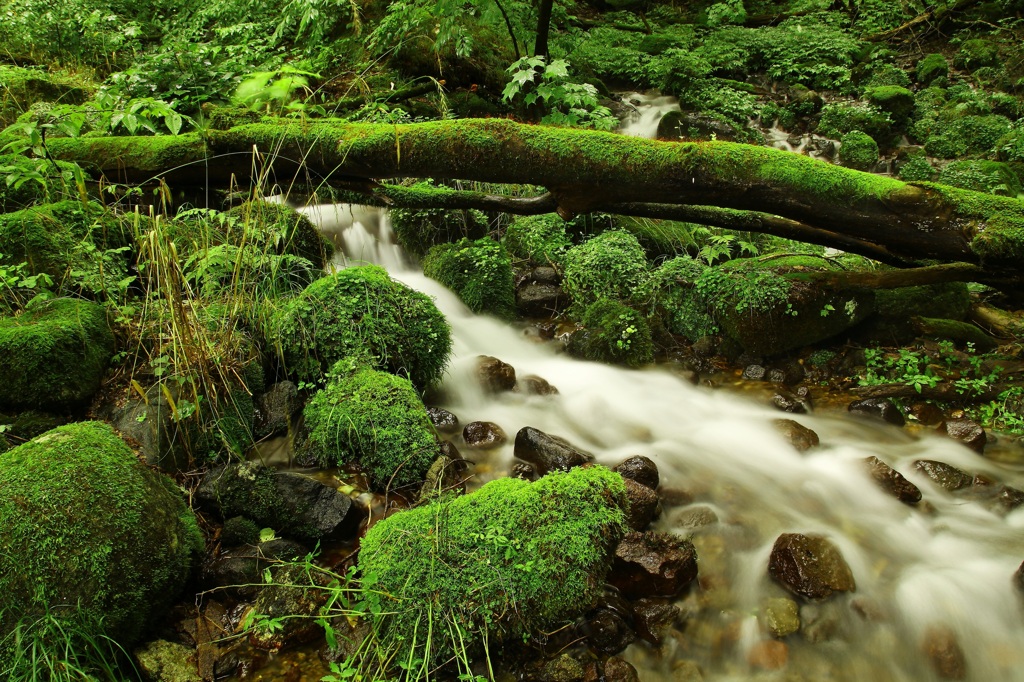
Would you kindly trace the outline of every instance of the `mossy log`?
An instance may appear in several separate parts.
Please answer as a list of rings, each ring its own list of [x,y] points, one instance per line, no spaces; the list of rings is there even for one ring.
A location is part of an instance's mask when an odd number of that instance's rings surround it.
[[[848,169],[771,148],[724,142],[669,142],[648,140],[601,132],[522,124],[500,119],[467,119],[402,125],[355,124],[329,120],[249,124],[227,130],[177,136],[58,139],[48,143],[55,158],[78,162],[116,182],[140,183],[161,176],[173,186],[253,181],[271,176],[281,183],[297,176],[302,182],[353,186],[371,195],[379,191],[392,205],[401,205],[401,194],[380,187],[375,180],[412,177],[545,186],[563,218],[596,210],[630,215],[649,205],[706,206],[754,212],[788,219],[789,237],[819,243],[829,234],[864,243],[910,261],[932,260],[978,264],[984,272],[1018,282],[1024,261],[1024,202],[930,183],[909,183]],[[511,211],[529,215],[552,210],[548,199],[509,205]],[[458,197],[437,197],[449,209]],[[809,228],[801,237],[800,224]]]

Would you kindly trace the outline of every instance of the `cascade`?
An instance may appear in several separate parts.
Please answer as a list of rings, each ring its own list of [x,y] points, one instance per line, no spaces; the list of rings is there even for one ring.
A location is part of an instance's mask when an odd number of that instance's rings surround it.
[[[558,352],[558,343],[540,343],[521,328],[470,312],[453,293],[423,275],[396,245],[386,211],[362,207],[314,205],[303,210],[341,245],[336,266],[373,262],[386,266],[394,278],[433,297],[453,328],[454,355],[440,392],[444,406],[463,421],[495,421],[508,435],[527,425],[564,438],[593,453],[599,462],[612,467],[630,455],[645,454],[659,465],[663,491],[693,502],[668,505],[654,529],[692,537],[699,556],[700,585],[679,601],[686,623],[659,650],[632,644],[623,655],[639,670],[641,680],[676,680],[686,666],[698,664],[706,680],[784,679],[847,680],[938,680],[925,650],[937,631],[954,637],[963,652],[970,681],[1019,682],[1024,665],[1024,608],[1011,579],[1024,557],[1024,507],[1003,516],[984,504],[948,494],[912,466],[916,459],[938,460],[1016,487],[1024,487],[1024,457],[1007,444],[998,459],[983,458],[950,439],[833,414],[785,415],[745,397],[690,385],[663,368],[628,370],[572,359]],[[750,662],[766,639],[756,617],[767,599],[789,596],[767,576],[768,557],[776,537],[789,532],[824,534],[841,550],[856,580],[856,591],[800,607],[802,631],[787,637],[788,665],[779,673],[765,673]],[[492,355],[514,366],[518,375],[536,374],[558,388],[559,395],[483,394],[472,375],[476,357]],[[865,473],[861,460],[876,455],[922,488],[925,502],[909,508],[881,490]],[[772,426],[780,416],[792,417],[819,434],[822,445],[801,456]],[[512,462],[512,443],[491,452],[465,451],[481,481],[507,474]]]

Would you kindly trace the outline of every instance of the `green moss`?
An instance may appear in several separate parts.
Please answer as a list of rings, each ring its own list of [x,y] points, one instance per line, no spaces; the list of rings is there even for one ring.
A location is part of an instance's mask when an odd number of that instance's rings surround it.
[[[991,152],[998,141],[1011,130],[1011,123],[1006,117],[997,115],[971,115],[940,121],[926,141],[925,148],[929,155],[947,159],[955,159],[972,154],[983,154]]]
[[[0,64],[0,128],[14,123],[20,114],[27,111],[34,103],[43,101],[73,104],[81,104],[87,98],[88,94],[81,81],[62,74],[52,74],[38,68],[26,68]]]
[[[931,164],[924,155],[918,155],[912,157],[900,165],[898,175],[901,180],[911,182],[928,181],[934,179],[936,172]]]
[[[364,586],[380,595],[382,608],[372,624],[381,649],[398,653],[396,660],[404,660],[410,652],[423,657],[428,629],[432,629],[431,649],[424,655],[433,661],[446,659],[453,651],[464,651],[484,640],[489,644],[553,632],[591,607],[601,593],[613,549],[624,533],[625,488],[620,476],[600,466],[591,466],[548,474],[534,483],[512,478],[494,480],[470,495],[444,499],[421,508],[395,514],[373,526],[361,543],[359,566]]]
[[[115,251],[131,244],[130,232],[123,224],[96,204],[91,203],[85,206],[79,201],[64,201],[0,215],[0,252],[7,263],[25,262],[31,274],[45,273],[51,277],[57,285],[66,284],[69,288],[84,289],[90,292],[102,292],[104,287],[127,275],[127,261],[125,252]]]
[[[477,313],[490,313],[502,318],[509,319],[515,316],[515,295],[511,259],[501,244],[487,237],[474,241],[463,239],[453,244],[443,244],[430,248],[423,262],[424,275],[434,279],[455,292],[470,309]]]
[[[247,544],[253,545],[258,544],[260,536],[260,529],[258,525],[251,520],[243,516],[234,516],[225,520],[220,537],[222,546],[229,547],[237,546]]]
[[[903,320],[908,320],[911,316],[918,315],[926,317],[962,320],[967,316],[971,303],[967,285],[959,282],[941,284],[878,290],[875,295],[877,313],[881,316]]]
[[[461,238],[476,239],[484,237],[487,231],[487,220],[485,214],[475,210],[453,210],[433,208],[429,209],[394,209],[389,212],[397,241],[408,253],[422,258],[432,246],[452,242]],[[440,197],[445,198],[455,195],[454,189],[427,180],[408,187],[390,187],[389,192],[398,193],[406,199],[426,201]]]
[[[308,260],[323,269],[330,261],[334,252],[334,245],[323,238],[308,218],[291,207],[278,203],[259,200],[247,202],[226,212],[227,216],[241,221],[242,232],[232,231],[228,233],[228,243],[239,245],[244,240],[252,243],[259,252],[295,256]]]
[[[719,331],[708,304],[694,289],[696,283],[702,274],[708,269],[707,265],[688,256],[680,256],[664,262],[660,267],[653,271],[647,288],[643,292],[642,297],[646,308],[662,319],[667,330],[674,334],[681,335],[692,341]]]
[[[367,352],[380,367],[397,374],[407,375],[417,387],[424,388],[439,381],[451,350],[450,330],[443,316],[428,297],[392,280],[385,270],[377,266],[363,266],[344,270],[315,282],[283,307],[270,323],[268,338],[277,348],[287,368],[301,380],[317,381],[337,360]]]
[[[203,139],[195,133],[174,136],[168,135],[91,138],[57,138],[47,142],[48,149],[55,159],[73,159],[87,170],[95,170],[116,168],[122,161],[129,161],[132,168],[155,175],[163,174],[169,170],[187,166],[207,156],[207,150]],[[269,145],[260,149],[270,149]]]
[[[502,239],[502,243],[511,256],[518,259],[527,260],[539,265],[560,265],[565,252],[573,245],[567,234],[565,222],[557,215],[519,216],[508,226]]]
[[[645,253],[636,238],[627,232],[613,229],[598,235],[566,252],[564,259],[564,274],[563,287],[572,300],[576,311],[581,312],[590,304],[599,299],[608,299],[624,301],[630,300],[634,292],[645,283],[648,276],[648,266]]]
[[[328,467],[356,462],[366,471],[373,486],[380,490],[412,484],[422,481],[431,464],[442,453],[425,408],[413,387],[407,380],[386,373],[364,368],[348,371],[349,364],[344,361],[333,368],[339,375],[313,396],[303,412],[309,435],[305,448],[323,466]]]
[[[908,88],[911,84],[910,78],[904,70],[890,63],[880,63],[873,68],[871,77],[867,84],[869,89],[894,87],[900,89]]]
[[[20,316],[0,318],[0,355],[4,360],[0,367],[0,409],[17,409],[40,408],[65,409],[85,405],[100,387],[101,382],[114,351],[115,341],[107,321],[105,309],[101,305],[74,299],[56,299],[36,305]]]
[[[817,133],[824,136],[839,139],[851,131],[858,130],[863,132],[870,136],[881,146],[887,146],[892,140],[893,121],[888,114],[874,105],[858,103],[832,103],[823,107],[817,129]]]
[[[168,478],[141,465],[132,452],[109,426],[93,421],[62,426],[0,455],[0,523],[5,530],[0,536],[0,638],[7,635],[18,620],[46,607],[75,609],[102,620],[106,633],[129,647],[170,604],[185,583],[203,548],[203,539],[182,495]]]
[[[887,113],[896,126],[902,126],[908,121],[914,110],[915,104],[915,98],[913,93],[904,87],[894,86],[878,86],[868,88],[865,92],[865,99],[882,111]]]
[[[939,175],[938,182],[974,191],[1015,197],[1022,192],[1020,180],[1009,165],[1000,162],[980,160],[963,160],[952,162],[943,167]]]
[[[650,327],[640,313],[619,301],[599,299],[587,307],[582,317],[584,329],[573,335],[569,348],[571,353],[584,359],[633,367],[639,367],[653,362],[653,346]]]
[[[997,65],[999,59],[998,48],[994,43],[988,40],[979,38],[965,41],[958,52],[954,57],[954,65],[962,69],[973,70],[980,67]]]
[[[855,130],[844,135],[841,141],[841,146],[839,150],[839,159],[845,165],[858,170],[869,171],[877,164],[879,156],[878,146],[872,138],[863,132]]]
[[[929,85],[938,78],[943,78],[949,75],[949,67],[945,57],[941,54],[936,53],[932,53],[927,55],[918,61],[915,72],[916,80],[923,85]]]

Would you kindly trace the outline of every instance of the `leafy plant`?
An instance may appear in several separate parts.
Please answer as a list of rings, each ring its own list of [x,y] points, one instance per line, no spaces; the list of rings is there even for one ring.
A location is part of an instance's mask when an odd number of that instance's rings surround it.
[[[541,56],[520,58],[507,69],[511,77],[502,94],[506,101],[520,100],[527,106],[541,104],[547,112],[540,121],[549,124],[610,130],[618,126],[618,119],[612,115],[610,110],[598,103],[597,89],[589,83],[575,83],[570,80],[568,61],[557,59],[548,62]]]
[[[314,93],[309,86],[309,77],[319,78],[318,74],[285,65],[273,71],[252,73],[239,84],[234,97],[235,101],[251,108],[264,108],[268,114],[289,112],[298,113],[314,112],[323,113],[322,108],[311,105],[306,102]],[[305,95],[305,100],[298,99],[300,94]]]

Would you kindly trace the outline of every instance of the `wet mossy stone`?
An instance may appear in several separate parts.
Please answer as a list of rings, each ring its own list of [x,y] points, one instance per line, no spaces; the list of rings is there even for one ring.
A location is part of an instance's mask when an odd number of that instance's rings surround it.
[[[58,607],[76,609],[93,622],[102,618],[104,633],[124,645],[131,645],[171,604],[190,577],[203,551],[203,538],[183,496],[170,479],[143,466],[110,426],[97,422],[81,422],[59,427],[0,455],[0,576],[0,639],[8,635],[21,618],[32,618],[44,609],[59,615]],[[0,664],[5,654],[0,644]]]
[[[635,236],[623,230],[609,230],[567,251],[563,259],[564,269],[563,288],[572,300],[575,311],[580,314],[592,303],[599,299],[628,301],[636,290],[644,285],[649,275],[646,254]]]
[[[587,466],[549,474],[532,483],[512,477],[492,481],[470,495],[445,498],[422,507],[396,514],[372,526],[361,543],[359,566],[364,586],[371,586],[382,598],[380,613],[371,623],[379,649],[400,652],[397,660],[403,660],[411,650],[422,656],[428,617],[433,619],[435,634],[428,656],[433,660],[444,660],[454,651],[474,647],[485,631],[490,644],[555,630],[591,609],[600,595],[615,547],[625,532],[625,485],[619,475],[601,466]],[[449,627],[437,627],[437,623],[456,623],[465,646],[451,640]]]
[[[957,320],[965,319],[969,311],[971,303],[967,284],[960,282],[946,283],[889,289],[880,289],[875,292],[875,307],[878,315],[882,317],[904,320],[916,315],[932,318],[943,318]]]
[[[893,135],[892,131],[893,123],[889,115],[874,105],[863,103],[838,102],[827,105],[823,108],[816,132],[820,135],[836,139],[840,139],[846,134],[854,130],[858,130],[867,134],[881,146],[886,146],[892,139]]]
[[[1011,122],[1005,116],[991,115],[972,115],[940,120],[925,141],[925,149],[929,155],[945,159],[958,159],[971,154],[987,154],[992,151],[1001,138],[1009,133],[1012,127]]]
[[[711,308],[695,290],[696,281],[709,269],[705,263],[688,256],[679,256],[663,263],[652,272],[647,288],[641,293],[645,303],[644,309],[659,317],[670,333],[683,336],[692,341],[718,333],[719,329],[712,314]]]
[[[618,301],[601,299],[588,306],[582,318],[584,329],[574,333],[569,346],[570,353],[584,359],[633,367],[639,367],[653,362],[653,346],[650,327],[642,315],[637,311]]]
[[[878,86],[868,88],[865,92],[865,97],[869,102],[890,115],[894,123],[898,126],[902,126],[908,121],[914,110],[915,106],[914,94],[906,88],[897,86]]]
[[[518,217],[507,227],[501,242],[511,256],[518,259],[530,261],[538,265],[560,265],[565,252],[573,245],[567,234],[564,220],[556,215],[541,215]]]
[[[442,453],[425,406],[408,380],[386,373],[363,367],[350,368],[343,360],[331,371],[337,376],[310,399],[304,411],[308,438],[302,449],[322,466],[330,467],[357,462],[367,473],[374,488],[378,490],[421,482],[433,462]]]
[[[317,229],[307,217],[293,208],[280,203],[259,200],[251,201],[229,210],[226,214],[241,221],[245,231],[231,237],[228,242],[237,245],[243,238],[252,243],[263,253],[288,254],[304,258],[322,269],[329,263],[334,253],[334,245],[322,237]]]
[[[29,409],[36,408],[61,410],[84,406],[99,389],[104,375],[115,350],[115,339],[107,321],[106,310],[98,304],[76,299],[64,298],[43,302],[16,316],[0,318],[0,400],[0,409]]]
[[[941,54],[935,53],[931,53],[922,58],[917,64],[916,69],[916,78],[917,82],[923,85],[929,85],[938,78],[948,77],[949,67],[945,57]]]
[[[869,171],[877,164],[879,157],[879,149],[877,143],[868,134],[855,130],[843,135],[839,152],[839,159],[845,166],[863,171]]]
[[[999,58],[997,45],[989,40],[979,38],[966,41],[961,45],[961,49],[954,57],[954,65],[958,68],[972,70],[980,67],[997,65]]]
[[[377,366],[393,373],[409,377],[418,388],[423,389],[439,381],[451,351],[451,333],[447,322],[429,297],[391,279],[386,270],[378,266],[363,266],[346,269],[316,281],[284,306],[270,323],[267,339],[278,348],[287,369],[302,381],[318,381],[335,362],[348,357],[369,354]]]
[[[487,236],[475,241],[462,239],[454,243],[434,246],[427,253],[423,261],[424,274],[454,291],[470,310],[477,313],[489,313],[501,318],[510,319],[515,315],[515,293],[511,258],[502,245]]]
[[[0,252],[7,263],[27,263],[30,274],[47,273],[57,283],[64,281],[73,270],[78,271],[77,281],[86,287],[100,284],[101,277],[113,282],[126,271],[126,256],[122,253],[102,253],[131,246],[133,240],[127,227],[97,204],[69,200],[29,208],[9,213],[0,214]]]

